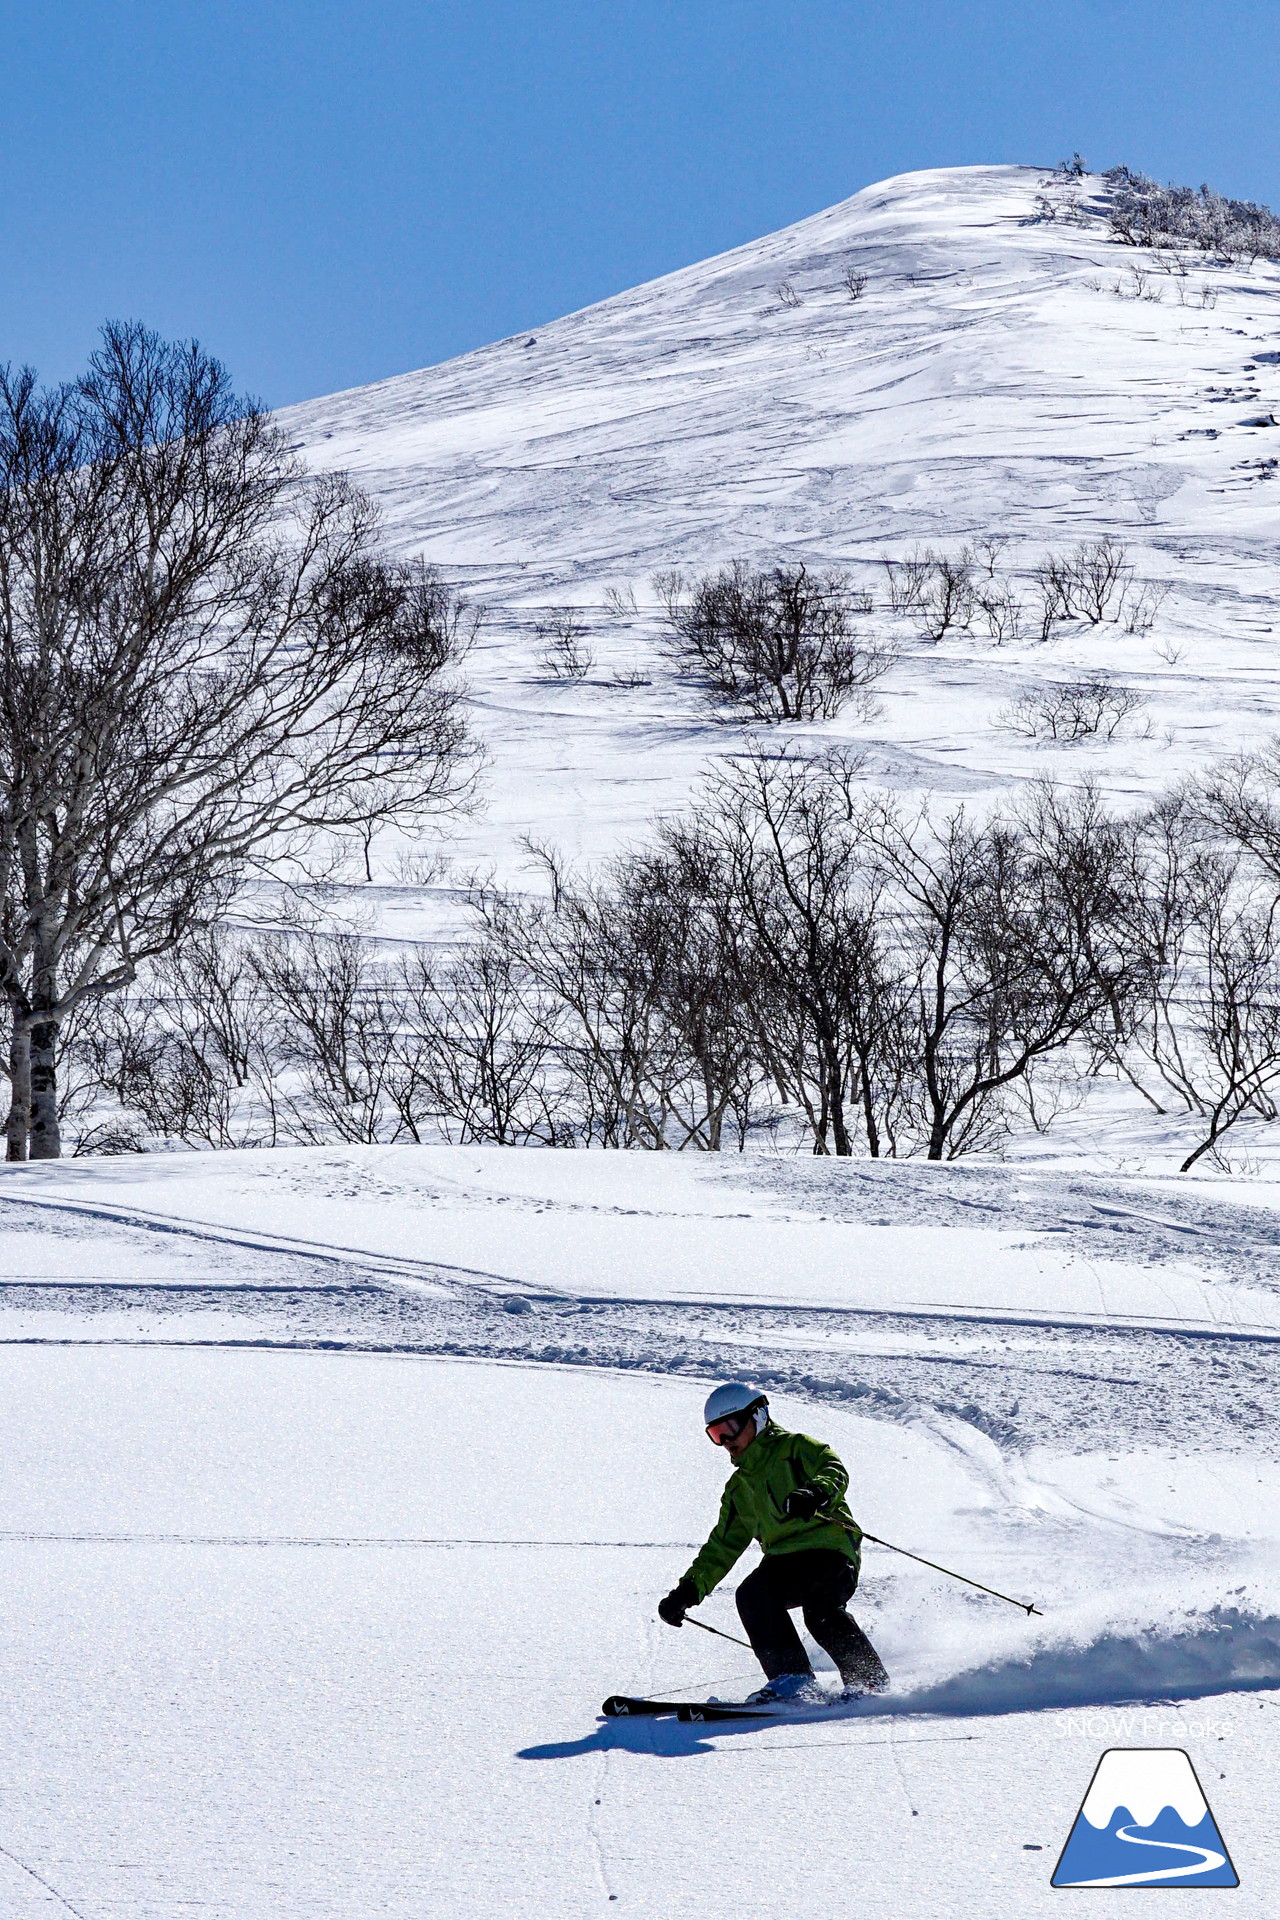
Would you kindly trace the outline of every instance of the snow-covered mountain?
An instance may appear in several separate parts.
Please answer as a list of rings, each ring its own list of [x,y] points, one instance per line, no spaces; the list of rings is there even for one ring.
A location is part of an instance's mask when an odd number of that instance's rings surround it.
[[[1280,386],[1280,269],[1170,260],[1120,246],[1109,235],[1102,178],[1079,182],[1082,224],[1043,217],[1044,194],[1066,209],[1069,190],[1040,169],[1004,165],[904,174],[769,237],[451,362],[291,409],[280,417],[315,464],[348,469],[381,503],[391,546],[424,554],[493,609],[471,673],[494,763],[488,813],[464,849],[504,864],[519,832],[533,830],[597,853],[640,827],[656,806],[679,802],[709,755],[737,743],[655,659],[654,570],[783,557],[851,568],[877,595],[876,619],[888,624],[879,558],[998,532],[1011,537],[1006,562],[1024,577],[1042,553],[1106,534],[1124,543],[1141,576],[1171,590],[1154,629],[1142,636],[1108,623],[1045,646],[994,646],[984,633],[925,645],[896,622],[902,658],[883,686],[879,720],[857,728],[882,776],[898,784],[967,789],[1090,766],[1119,791],[1136,791],[1276,725],[1273,650],[1280,619],[1276,562]],[[1129,741],[1061,750],[1016,738],[996,724],[1004,704],[1027,686],[1102,669],[1148,700]],[[597,668],[581,685],[557,685],[535,666],[534,610],[570,600],[587,610]],[[609,617],[601,602],[607,587],[636,592],[636,616]],[[654,676],[646,688],[613,684],[637,667]],[[848,272],[867,276],[856,301],[844,281]]]
[[[1173,540],[1214,541],[1244,559],[1276,532],[1276,507],[1241,462],[1276,448],[1253,420],[1280,401],[1280,356],[1259,366],[1255,349],[1274,344],[1280,325],[1276,269],[1205,270],[1192,280],[1220,294],[1212,310],[1178,305],[1175,285],[1155,281],[1161,300],[1121,298],[1090,283],[1100,275],[1127,282],[1135,256],[1109,240],[1101,217],[1083,229],[1034,217],[1044,175],[1031,167],[976,167],[902,175],[769,237],[448,363],[293,409],[283,417],[320,462],[350,468],[382,501],[394,539],[492,584],[527,569],[554,584],[623,582],[658,567],[711,563],[741,552],[847,561],[918,539],[940,541],[999,528],[1043,543],[1107,530],[1169,549]],[[854,303],[842,281],[847,269],[867,274],[866,292]],[[1101,207],[1103,182],[1086,180],[1085,204]]]

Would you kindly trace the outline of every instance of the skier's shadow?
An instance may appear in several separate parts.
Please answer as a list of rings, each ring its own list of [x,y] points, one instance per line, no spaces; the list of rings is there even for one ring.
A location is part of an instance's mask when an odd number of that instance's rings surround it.
[[[561,1760],[610,1751],[628,1751],[659,1758],[684,1758],[714,1752],[706,1728],[695,1723],[683,1723],[668,1717],[621,1717],[603,1721],[593,1733],[576,1740],[544,1743],[518,1750],[516,1757],[527,1760]],[[722,1737],[731,1724],[718,1721],[715,1725],[716,1737]]]

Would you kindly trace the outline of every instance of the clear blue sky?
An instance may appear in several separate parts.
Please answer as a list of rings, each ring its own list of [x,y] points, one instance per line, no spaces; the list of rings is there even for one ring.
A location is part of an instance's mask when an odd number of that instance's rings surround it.
[[[1159,175],[1280,204],[1276,103],[1280,18],[1278,0],[945,0],[290,0],[0,0],[5,72],[0,138],[0,355],[63,378],[81,366],[104,317],[140,318],[169,334],[195,334],[228,362],[237,381],[275,405],[405,371],[543,321],[807,215],[882,177],[913,168],[992,161],[1052,162],[1078,147],[1093,166],[1123,160]]]

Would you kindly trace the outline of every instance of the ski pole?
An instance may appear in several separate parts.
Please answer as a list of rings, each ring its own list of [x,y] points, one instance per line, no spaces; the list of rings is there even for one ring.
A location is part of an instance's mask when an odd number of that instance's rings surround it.
[[[686,1612],[684,1617],[686,1622],[700,1628],[704,1631],[725,1639],[750,1651],[754,1651],[749,1643],[713,1627],[693,1617],[691,1613]]]
[[[998,1598],[1023,1610],[1029,1615],[1043,1616],[1040,1609],[1029,1603],[1024,1603],[969,1577],[944,1567],[913,1552],[890,1543],[868,1533],[863,1533],[861,1537],[918,1562]]]

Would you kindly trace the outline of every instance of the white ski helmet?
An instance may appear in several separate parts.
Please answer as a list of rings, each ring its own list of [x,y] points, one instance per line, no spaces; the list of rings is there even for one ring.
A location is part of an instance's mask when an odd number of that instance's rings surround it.
[[[745,1423],[748,1416],[754,1415],[757,1433],[763,1429],[769,1418],[767,1397],[761,1390],[741,1381],[732,1381],[719,1386],[709,1395],[704,1408],[704,1425],[708,1426],[736,1415]]]

